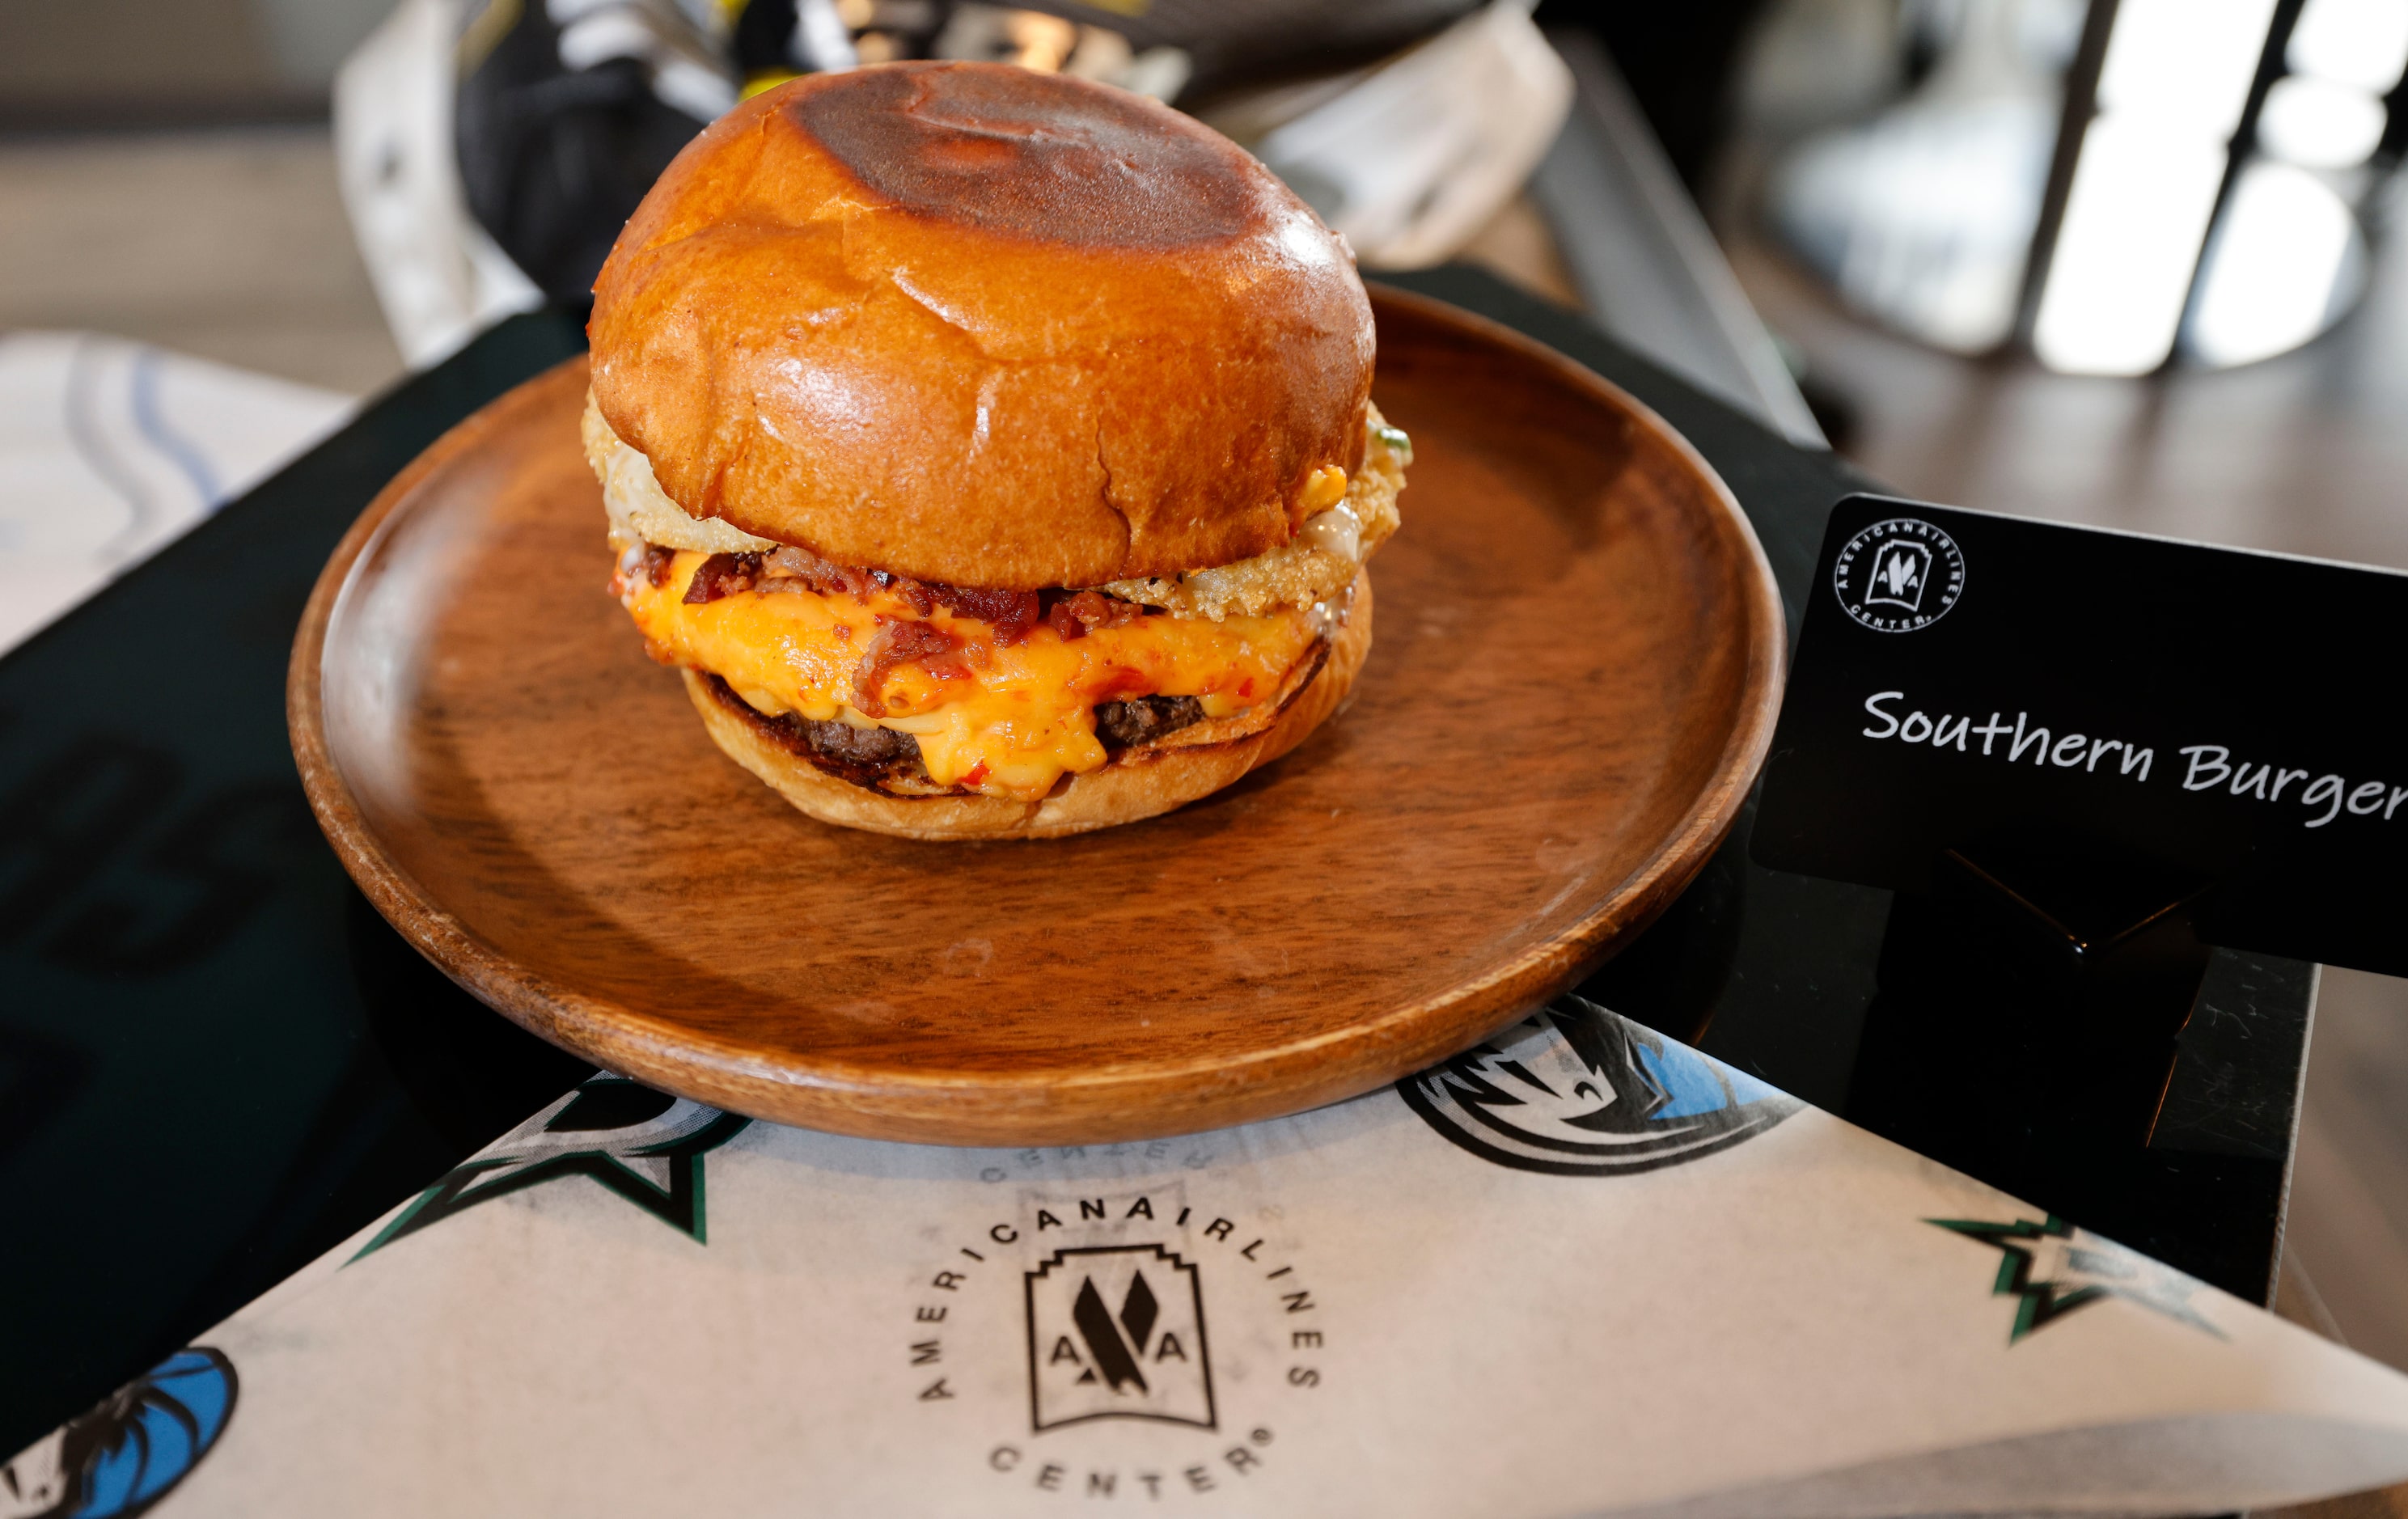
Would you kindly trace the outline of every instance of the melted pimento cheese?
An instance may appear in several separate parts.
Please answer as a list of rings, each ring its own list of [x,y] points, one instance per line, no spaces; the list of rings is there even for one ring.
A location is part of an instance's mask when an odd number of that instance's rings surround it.
[[[681,550],[657,570],[639,545],[624,555],[613,587],[659,657],[717,675],[757,711],[896,729],[914,736],[928,777],[935,784],[1025,801],[1044,797],[1062,776],[1099,769],[1109,757],[1094,728],[1096,705],[1141,695],[1197,696],[1207,718],[1232,715],[1271,696],[1321,637],[1322,617],[1304,608],[1213,620],[1148,613],[1097,625],[1072,638],[1042,621],[1022,631],[912,600],[895,589],[818,590],[795,578],[764,578],[756,587],[688,602],[686,593],[710,555]],[[893,663],[880,652],[939,642],[918,628],[942,635],[942,647]]]

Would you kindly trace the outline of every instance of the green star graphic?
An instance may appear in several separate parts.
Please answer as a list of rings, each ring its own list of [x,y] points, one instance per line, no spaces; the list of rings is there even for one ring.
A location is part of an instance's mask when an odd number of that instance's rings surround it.
[[[704,1157],[748,1126],[751,1119],[672,1098],[623,1079],[599,1075],[495,1145],[495,1154],[459,1166],[431,1185],[351,1258],[353,1263],[400,1239],[486,1202],[566,1177],[582,1176],[700,1243],[707,1242]]]
[[[2202,1288],[2200,1283],[2138,1253],[2081,1230],[2052,1213],[2043,1223],[1940,1219],[1924,1221],[1998,1249],[2002,1255],[1993,1286],[1993,1296],[2015,1296],[2020,1299],[2009,1340],[2011,1345],[2041,1327],[2100,1299],[2117,1297],[2221,1339],[2224,1335],[2190,1306],[2190,1298]],[[2055,1258],[2046,1270],[2037,1270],[2036,1252],[2052,1248]]]

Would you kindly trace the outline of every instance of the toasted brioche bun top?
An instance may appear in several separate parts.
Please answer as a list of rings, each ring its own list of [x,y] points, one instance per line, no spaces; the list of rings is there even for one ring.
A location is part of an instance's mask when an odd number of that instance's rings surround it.
[[[647,456],[663,491],[684,510],[851,564],[959,585],[1030,590],[1168,574],[1236,562],[1289,542],[1308,511],[1307,485],[1320,469],[1357,467],[1374,356],[1371,311],[1348,250],[1302,202],[1242,150],[1183,115],[1116,88],[999,64],[908,63],[809,77],[752,97],[685,148],[631,218],[597,279],[591,330],[594,395],[612,432]]]

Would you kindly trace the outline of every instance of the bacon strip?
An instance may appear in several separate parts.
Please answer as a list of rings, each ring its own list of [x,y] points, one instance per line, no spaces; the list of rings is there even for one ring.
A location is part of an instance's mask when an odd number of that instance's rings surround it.
[[[862,712],[873,718],[887,715],[880,690],[887,676],[898,666],[927,661],[954,652],[960,645],[948,634],[929,623],[882,617],[855,674],[856,706]]]
[[[1022,641],[1039,621],[1040,597],[1038,593],[959,588],[933,584],[927,587],[938,602],[961,616],[982,620],[996,627],[997,642],[1007,646]]]
[[[1079,639],[1096,628],[1114,626],[1137,621],[1146,614],[1143,607],[1090,589],[1076,592],[1054,601],[1046,614],[1046,621],[1065,641]]]
[[[874,589],[890,590],[923,618],[940,606],[959,616],[986,622],[996,629],[996,641],[1006,647],[1021,641],[1040,619],[1040,600],[1038,593],[961,587],[925,581],[882,570],[868,570],[833,565],[801,549],[788,546],[768,556],[764,568],[767,578],[792,578],[820,595],[841,593],[862,598]]]
[[[764,566],[766,574],[774,579],[789,579],[799,581],[806,589],[824,595],[845,594],[859,597],[866,596],[877,584],[869,571],[833,565],[802,549],[790,546],[779,549],[767,556]]]
[[[752,591],[761,579],[764,556],[758,553],[722,553],[711,554],[697,567],[681,599],[684,604],[704,605],[726,595]]]
[[[673,569],[675,552],[647,542],[640,545],[639,550],[631,555],[624,555],[614,566],[608,586],[608,594],[614,598],[624,597],[640,579],[657,590],[666,585]]]

